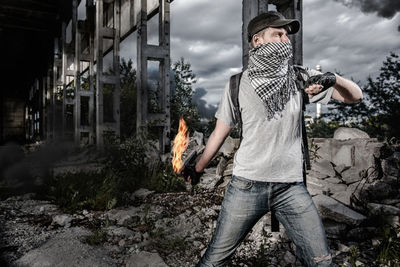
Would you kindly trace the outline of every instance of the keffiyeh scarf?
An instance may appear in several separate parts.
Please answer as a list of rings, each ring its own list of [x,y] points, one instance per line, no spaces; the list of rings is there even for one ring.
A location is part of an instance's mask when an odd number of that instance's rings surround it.
[[[295,74],[292,66],[288,64],[288,62],[292,56],[292,45],[288,42],[280,42],[278,43],[266,43],[254,48],[249,51],[249,58],[248,73],[251,84],[254,88],[257,94],[263,102],[267,110],[267,115],[268,119],[272,119],[276,113],[283,111],[291,96],[296,93]]]

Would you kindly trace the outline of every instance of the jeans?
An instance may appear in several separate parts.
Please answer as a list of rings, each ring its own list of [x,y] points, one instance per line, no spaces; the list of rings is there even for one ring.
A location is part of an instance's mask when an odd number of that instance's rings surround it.
[[[284,226],[288,235],[296,246],[296,255],[303,264],[307,266],[331,266],[332,259],[328,246],[325,231],[318,212],[314,204],[310,195],[302,182],[290,183],[274,183],[249,180],[242,177],[233,176],[229,184],[221,209],[213,236],[207,249],[197,266],[199,267],[212,266],[223,266],[234,253],[237,248],[248,233],[261,217],[271,210],[275,211],[276,217]]]

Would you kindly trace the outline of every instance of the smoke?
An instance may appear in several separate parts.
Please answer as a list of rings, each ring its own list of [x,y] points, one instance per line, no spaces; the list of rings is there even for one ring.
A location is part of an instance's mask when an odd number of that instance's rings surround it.
[[[377,15],[385,18],[390,19],[394,17],[396,13],[400,11],[400,1],[398,0],[335,0],[333,1],[339,2],[349,7],[356,7],[360,8],[361,11],[365,13],[372,13],[377,12]]]
[[[201,117],[210,119],[213,118],[216,112],[217,108],[216,106],[208,105],[205,100],[202,99],[203,96],[207,94],[207,91],[203,88],[196,88],[196,89],[192,97],[193,104],[194,103],[197,107],[198,111]]]
[[[7,188],[17,193],[33,192],[36,186],[40,184],[44,178],[47,178],[52,168],[56,162],[67,156],[74,148],[74,144],[69,142],[57,142],[41,145],[36,151],[25,153],[20,145],[9,143],[3,146],[0,146],[0,182],[5,184]]]

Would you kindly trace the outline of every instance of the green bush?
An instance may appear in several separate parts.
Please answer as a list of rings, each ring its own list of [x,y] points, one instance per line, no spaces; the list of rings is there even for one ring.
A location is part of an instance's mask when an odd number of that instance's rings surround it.
[[[84,209],[93,210],[108,210],[117,206],[126,205],[131,202],[130,197],[133,192],[141,187],[160,192],[169,192],[184,191],[186,187],[184,181],[174,173],[170,162],[163,163],[157,162],[153,163],[151,158],[148,155],[154,148],[146,138],[137,139],[131,138],[126,139],[123,143],[119,144],[113,138],[109,138],[108,144],[104,150],[105,163],[105,167],[101,172],[85,173],[69,173],[50,178],[46,184],[45,195],[51,199],[63,209],[68,212],[73,212]]]
[[[109,209],[115,206],[117,202],[117,198],[118,194],[117,189],[117,181],[115,177],[105,172],[99,173],[69,173],[51,178],[48,184],[48,189],[47,196],[51,199],[64,210],[68,212],[73,212],[84,209],[95,210],[102,210]]]

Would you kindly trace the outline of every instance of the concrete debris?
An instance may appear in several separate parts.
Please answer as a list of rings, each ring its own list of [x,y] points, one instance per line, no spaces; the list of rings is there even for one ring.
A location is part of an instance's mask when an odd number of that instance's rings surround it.
[[[334,139],[343,140],[351,139],[366,138],[370,138],[368,134],[365,132],[359,129],[355,128],[339,127],[334,133]]]
[[[400,208],[399,208],[389,205],[374,203],[368,203],[367,206],[371,215],[393,215],[400,216]]]
[[[322,217],[336,221],[340,223],[344,223],[350,225],[358,225],[362,223],[366,218],[365,216],[347,207],[336,200],[330,197],[323,195],[318,195],[313,197],[313,200],[321,214]]]

